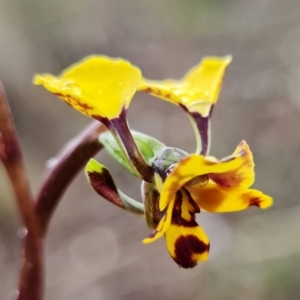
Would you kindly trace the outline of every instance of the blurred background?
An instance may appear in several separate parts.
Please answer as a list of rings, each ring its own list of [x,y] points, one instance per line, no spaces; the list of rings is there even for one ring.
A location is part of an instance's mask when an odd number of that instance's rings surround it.
[[[226,74],[221,94],[212,119],[212,143],[211,154],[220,158],[231,153],[243,138],[249,143],[254,155],[256,166],[256,180],[255,187],[274,197],[274,205],[270,210],[262,211],[254,207],[239,213],[215,214],[201,213],[197,219],[211,240],[211,252],[209,261],[189,270],[180,269],[169,256],[163,239],[149,245],[143,245],[141,241],[149,232],[143,219],[119,209],[96,195],[88,185],[83,174],[79,175],[63,198],[52,220],[46,242],[46,300],[109,299],[202,299],[252,299],[300,299],[300,181],[300,0],[205,0],[164,0],[140,1],[92,0],[78,1],[0,0],[0,77],[6,87],[23,149],[34,192],[36,193],[43,178],[46,161],[57,153],[66,142],[92,121],[77,112],[40,87],[32,86],[33,74],[45,72],[57,74],[64,68],[90,54],[103,54],[127,59],[141,68],[145,77],[152,79],[179,78],[206,55],[233,55],[233,61]],[[168,103],[144,94],[136,94],[129,111],[129,122],[132,128],[153,136],[167,144],[191,152],[196,148],[192,129],[184,112]],[[13,299],[20,259],[21,244],[20,217],[6,174],[0,165],[0,299]],[[110,169],[119,188],[141,202],[140,181],[128,174],[103,151],[96,157]]]

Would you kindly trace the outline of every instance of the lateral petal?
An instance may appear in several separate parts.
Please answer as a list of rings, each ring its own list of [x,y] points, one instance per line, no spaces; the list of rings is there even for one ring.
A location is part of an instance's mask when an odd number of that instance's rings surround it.
[[[201,208],[202,209],[209,212],[233,212],[243,210],[251,206],[256,206],[262,209],[265,209],[271,206],[273,202],[272,198],[258,190],[252,189],[246,189],[238,187],[227,187],[218,185],[210,181],[205,187],[200,187],[196,185],[192,186],[193,185],[185,187],[190,193],[192,197]]]
[[[243,151],[238,153],[233,157],[231,156],[227,158],[220,161],[214,158],[210,157],[205,157],[201,155],[192,154],[186,157],[179,161],[165,181],[162,188],[160,201],[159,204],[160,210],[163,211],[170,201],[174,196],[178,190],[195,177],[206,174],[215,173],[219,174],[220,173],[231,172],[239,168],[240,165],[243,164],[243,155],[245,154]]]
[[[217,184],[228,187],[240,187],[247,188],[251,186],[254,182],[255,178],[253,157],[248,145],[245,141],[241,141],[231,156],[226,158],[227,160],[231,158],[233,159],[237,157],[237,156],[241,156],[240,164],[236,165],[236,169],[232,169],[224,172],[225,173],[209,173],[209,178],[213,180]],[[243,153],[243,155],[240,154]]]

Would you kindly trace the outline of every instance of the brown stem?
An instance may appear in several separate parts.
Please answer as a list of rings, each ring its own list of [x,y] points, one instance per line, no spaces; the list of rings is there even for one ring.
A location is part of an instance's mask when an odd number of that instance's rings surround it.
[[[55,158],[56,163],[49,169],[46,175],[37,197],[36,210],[39,221],[42,237],[44,237],[52,215],[66,189],[76,176],[84,167],[90,158],[92,157],[104,147],[99,143],[98,138],[99,134],[107,130],[105,126],[98,121],[95,121],[85,130],[68,143]]]
[[[197,143],[197,149],[196,153],[206,156],[208,155],[210,146],[210,120],[214,106],[212,105],[209,112],[209,116],[203,117],[200,113],[196,112],[191,112],[185,105],[181,104],[178,105],[183,109],[183,110],[187,112],[190,117],[195,131]]]
[[[45,237],[50,220],[64,192],[68,186],[91,157],[95,155],[98,151],[102,149],[102,145],[98,141],[98,135],[102,132],[106,130],[106,127],[97,121],[92,123],[86,130],[69,142],[55,158],[56,162],[48,171],[46,175],[37,197],[36,207],[36,211],[40,228],[41,239]],[[24,266],[21,271],[21,276],[26,281],[34,281],[34,275],[32,272],[28,272]],[[25,252],[24,256],[28,255],[31,250],[28,246],[30,242],[26,237],[24,248]]]
[[[137,173],[141,175],[142,179],[149,182],[153,182],[153,171],[151,167],[147,164],[140,151],[136,144],[136,143],[132,135],[127,122],[127,111],[123,110],[118,118],[112,119],[108,119],[102,118],[101,121],[106,125],[113,135],[117,143],[122,151],[123,151],[124,155],[128,157],[128,162],[132,163],[132,167],[137,171]]]
[[[46,175],[37,197],[36,208],[36,212],[40,228],[40,235],[43,240],[45,237],[50,220],[64,192],[68,186],[91,157],[95,155],[98,151],[102,149],[102,145],[98,141],[98,135],[108,129],[98,121],[97,121],[91,124],[87,129],[68,143],[55,158],[56,162],[48,171]],[[24,265],[21,271],[21,277],[25,281],[34,282],[34,276],[33,272],[28,272]],[[24,250],[25,250],[24,256],[28,256],[30,251],[29,244],[30,242],[26,237]],[[24,298],[24,300],[31,300],[31,298]]]
[[[18,140],[14,123],[4,88],[0,81],[0,143],[1,153],[0,158],[3,163],[13,187],[13,188],[21,214],[22,221],[27,231],[25,252],[23,258],[21,269],[22,269],[22,274],[19,285],[19,300],[38,300],[42,299],[43,293],[43,261],[42,257],[43,251],[42,242],[39,236],[39,227],[35,212],[34,201],[26,172],[21,150]]]

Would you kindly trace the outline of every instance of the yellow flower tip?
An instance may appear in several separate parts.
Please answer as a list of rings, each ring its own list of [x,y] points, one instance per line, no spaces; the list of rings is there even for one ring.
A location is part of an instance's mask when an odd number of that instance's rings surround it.
[[[37,75],[33,78],[33,83],[37,85],[43,85],[49,91],[55,94],[79,111],[89,116],[97,118],[106,118],[110,119],[117,118],[123,109],[127,109],[135,92],[136,92],[141,80],[141,73],[140,69],[131,64],[127,61],[119,58],[110,58],[103,56],[90,56],[66,68],[60,75],[56,77],[49,74]]]
[[[268,196],[264,194],[261,195],[263,196],[252,199],[251,200],[249,206],[256,206],[260,208],[261,209],[266,209],[272,206],[273,205],[273,201],[272,197]]]
[[[147,238],[143,239],[142,243],[145,244],[149,244],[153,242],[154,240],[150,238]]]
[[[207,70],[213,68],[217,70],[222,71],[224,72],[225,68],[230,64],[232,60],[232,56],[230,55],[226,55],[228,56],[220,57],[212,56],[204,57],[198,65],[193,68],[189,71],[186,76],[190,75],[193,71],[195,71],[206,68]]]
[[[44,80],[43,76],[42,76],[38,74],[36,75],[34,75],[33,80],[33,84],[36,85],[42,85],[44,81]]]
[[[97,161],[94,159],[90,159],[86,166],[85,170],[87,173],[90,172],[95,172],[100,174],[103,173],[103,169],[105,169],[105,167]]]
[[[163,236],[163,231],[153,230],[148,237],[143,240],[143,244],[148,244],[153,242],[157,240]]]
[[[195,112],[200,113],[203,117],[207,117],[209,115],[211,108],[217,101],[226,67],[230,64],[232,57],[230,55],[223,57],[204,57],[201,62],[190,70],[181,80],[169,79],[161,81],[155,81],[144,79],[140,82],[139,90],[143,91],[177,105],[180,105],[190,112]]]
[[[207,237],[205,233],[200,226],[191,227],[177,226],[170,226],[166,233],[166,242],[168,250],[170,254],[176,263],[180,266],[184,268],[192,268],[196,266],[200,261],[207,261],[209,253],[210,244]]]

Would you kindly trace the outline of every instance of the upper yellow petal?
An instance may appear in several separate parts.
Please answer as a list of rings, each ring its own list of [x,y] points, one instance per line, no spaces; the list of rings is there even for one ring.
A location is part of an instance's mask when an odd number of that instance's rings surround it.
[[[127,108],[141,81],[141,71],[136,67],[132,65],[127,61],[119,58],[113,59],[103,56],[90,56],[78,62],[66,69],[58,76],[54,76],[50,74],[36,75],[34,78],[34,84],[39,85],[43,85],[46,89],[55,94],[79,111],[89,116],[112,119],[119,116],[123,108]]]
[[[212,173],[223,173],[238,169],[243,162],[243,155],[246,153],[242,152],[236,153],[234,157],[231,156],[226,159],[219,161],[217,159],[209,157],[205,157],[201,155],[192,154],[185,158],[180,161],[174,168],[170,174],[166,179],[163,186],[160,199],[159,205],[160,211],[164,210],[177,191],[189,181],[197,176]]]
[[[205,57],[201,62],[193,68],[180,80],[169,79],[162,81],[155,81],[144,79],[141,82],[139,90],[147,92],[153,95],[178,105],[181,104],[187,108],[189,112],[198,112],[204,117],[208,116],[212,105],[215,104],[218,98],[224,73],[226,68],[232,60],[231,56],[227,56],[225,57]]]

